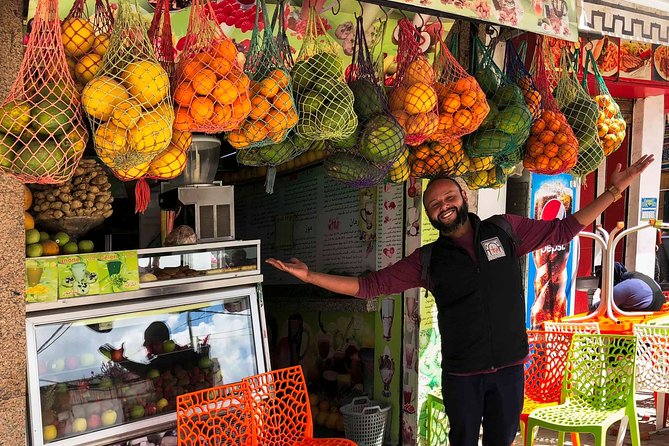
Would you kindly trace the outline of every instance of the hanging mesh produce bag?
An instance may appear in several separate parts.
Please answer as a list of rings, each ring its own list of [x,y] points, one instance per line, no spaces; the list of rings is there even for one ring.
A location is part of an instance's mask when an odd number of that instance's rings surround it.
[[[70,11],[63,21],[61,27],[63,45],[69,70],[79,90],[93,78],[102,65],[104,56],[108,49],[114,21],[111,9],[107,0],[96,0],[93,21],[89,20],[88,16],[85,12],[85,0],[75,0]]]
[[[214,19],[215,15],[208,0],[192,0],[188,29],[185,38],[185,45],[178,57],[174,92],[175,110],[175,129],[194,132],[215,133],[231,131],[237,129],[250,113],[252,106],[248,91],[249,81],[238,60],[238,51],[233,41],[226,37]]]
[[[0,169],[13,174],[22,183],[59,184],[71,178],[84,151],[88,137],[80,108],[81,101],[80,96],[68,71],[62,44],[57,0],[40,0],[37,5],[33,26],[19,72],[7,96],[0,107]]]
[[[532,73],[536,87],[542,98],[542,112],[541,117],[535,120],[530,129],[530,136],[527,140],[523,166],[530,171],[545,174],[557,174],[567,172],[576,164],[578,156],[578,142],[564,115],[560,112],[556,102],[551,93],[546,73],[543,51],[537,50],[534,55],[532,67]],[[541,48],[543,37],[537,36],[537,48]]]
[[[358,123],[353,107],[353,94],[343,78],[343,66],[338,54],[338,46],[326,32],[324,24],[313,5],[309,10],[305,37],[295,64],[291,70],[293,89],[299,113],[299,119],[296,130],[299,135],[310,140],[344,140],[354,133]]]
[[[529,134],[530,127],[532,123],[532,116],[527,107],[521,89],[497,67],[491,57],[495,47],[486,48],[477,36],[474,40],[474,54],[473,63],[475,78],[486,96],[490,111],[477,130],[464,137],[465,152],[471,157],[490,156],[503,156],[511,153],[519,154]]]
[[[557,104],[569,123],[578,141],[578,161],[570,172],[576,176],[582,177],[597,169],[603,160],[604,154],[601,141],[598,135],[598,118],[600,113],[598,105],[589,95],[579,82],[567,59],[566,53],[564,53],[559,79],[554,92]],[[577,66],[575,62],[572,66]]]
[[[508,177],[502,168],[498,166],[494,166],[490,168],[491,169],[468,173],[463,178],[468,188],[472,190],[485,189],[485,188],[496,189],[501,188],[506,182]]]
[[[173,44],[173,40],[171,28],[171,23],[169,11],[170,10],[171,0],[157,0],[152,21],[148,31],[148,36],[154,48],[156,58],[168,75],[170,81],[173,81],[175,70],[175,61],[176,51]]]
[[[589,68],[594,73],[594,100],[599,108],[597,123],[598,136],[602,144],[604,156],[609,156],[621,146],[626,135],[626,123],[621,113],[618,105],[611,95],[599,70],[591,51],[587,50],[586,61],[582,86],[588,92],[588,78]]]
[[[264,0],[257,0],[256,5],[255,25],[251,39],[250,49],[247,55],[244,69],[251,82],[249,90],[251,105],[251,109],[246,119],[239,128],[227,134],[227,139],[234,148],[239,149],[258,147],[281,143],[286,137],[289,130],[297,124],[297,113],[294,102],[289,74],[279,53],[271,28],[268,24],[266,6]],[[287,161],[284,151],[278,150],[274,153],[267,151],[263,156],[269,159],[269,165],[275,165]]]
[[[423,143],[417,146],[410,148],[409,163],[411,171],[411,176],[418,178],[431,178],[442,175],[454,175],[465,155],[463,144],[461,139],[457,139],[447,143],[435,141]]]
[[[348,138],[330,142],[330,149],[332,153],[345,152],[358,161],[352,165],[348,172],[349,178],[343,180],[344,170],[337,169],[337,179],[353,187],[360,188],[371,187],[381,182],[401,154],[404,144],[404,131],[387,109],[385,95],[376,77],[375,70],[366,41],[362,16],[356,19],[355,37],[351,64],[347,72],[346,81],[354,95],[354,110],[357,117],[358,127]],[[331,165],[327,160],[325,164],[326,172]]]
[[[386,177],[386,181],[394,183],[403,183],[408,180],[411,173],[411,167],[409,163],[409,159],[410,153],[407,146],[404,145],[399,156],[396,161],[392,164],[391,168]]]
[[[271,27],[272,25],[272,30],[276,30],[276,45],[283,62],[284,66],[290,70],[294,65],[292,50],[286,31],[287,27],[285,6],[286,0],[278,0],[278,1],[273,13]]]

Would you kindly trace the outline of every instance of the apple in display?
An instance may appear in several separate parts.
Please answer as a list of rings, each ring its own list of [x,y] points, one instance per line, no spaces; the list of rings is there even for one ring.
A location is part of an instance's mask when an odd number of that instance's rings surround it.
[[[132,419],[136,419],[144,417],[145,413],[145,410],[143,406],[139,405],[134,405],[131,410],[130,415]]]
[[[115,410],[109,409],[103,412],[101,417],[101,421],[103,426],[109,426],[115,424],[117,420],[117,414]]]
[[[86,421],[89,429],[96,429],[100,427],[102,423],[101,424],[101,419],[100,415],[96,414],[92,414],[90,415],[89,415]]]
[[[75,433],[81,433],[86,431],[87,429],[87,422],[85,418],[76,418],[73,423],[72,426],[72,432]]]
[[[44,442],[49,442],[53,440],[58,436],[58,432],[56,426],[55,426],[51,424],[43,427],[43,436]]]
[[[162,411],[167,405],[168,407],[168,403],[167,399],[163,398],[160,398],[156,403],[156,404],[158,411]]]

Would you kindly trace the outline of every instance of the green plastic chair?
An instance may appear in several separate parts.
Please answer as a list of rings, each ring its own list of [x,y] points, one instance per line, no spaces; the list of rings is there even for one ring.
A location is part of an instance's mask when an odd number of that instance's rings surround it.
[[[441,445],[446,446],[449,444],[448,439],[448,419],[446,415],[442,398],[432,394],[428,394],[426,402],[427,410],[427,428],[426,433],[427,441],[427,445]]]
[[[636,340],[635,336],[583,334],[575,334],[567,361],[561,396],[561,405],[537,409],[528,416],[525,446],[531,446],[538,427],[558,431],[558,445],[563,445],[565,432],[589,433],[595,436],[595,446],[604,446],[606,441],[606,431],[615,422],[621,420],[616,445],[622,445],[628,422],[633,446],[640,446],[639,428],[634,397],[635,391],[635,372]]]

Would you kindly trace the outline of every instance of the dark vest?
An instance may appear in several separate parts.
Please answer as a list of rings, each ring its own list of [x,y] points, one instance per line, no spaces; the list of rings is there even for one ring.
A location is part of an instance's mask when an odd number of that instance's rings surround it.
[[[455,244],[447,237],[441,235],[433,247],[430,259],[430,281],[438,312],[438,321],[442,342],[442,367],[445,372],[464,373],[490,370],[522,360],[528,353],[528,347],[525,322],[526,313],[521,271],[512,236],[499,226],[489,221],[481,221],[475,214],[469,214],[474,233],[474,246],[478,265],[475,265],[467,252]],[[501,243],[504,255],[497,249]]]

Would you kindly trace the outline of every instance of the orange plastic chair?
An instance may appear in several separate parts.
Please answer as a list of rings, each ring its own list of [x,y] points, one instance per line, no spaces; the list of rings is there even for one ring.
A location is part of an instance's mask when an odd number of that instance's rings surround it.
[[[559,404],[567,358],[573,334],[572,332],[549,331],[532,330],[528,332],[529,360],[525,365],[525,393],[523,410],[520,417],[520,430],[524,440],[527,434],[527,421],[530,413],[537,408],[555,405]],[[576,446],[580,445],[580,439],[578,433],[571,433],[572,443]]]
[[[295,366],[247,377],[243,381],[248,384],[254,413],[258,446],[357,446],[354,442],[344,439],[313,439],[313,425],[306,384],[302,370],[300,366]]]
[[[177,396],[176,405],[178,446],[198,446],[206,444],[215,445],[258,446],[253,420],[253,413],[247,383],[239,382],[233,384],[206,389]]]

